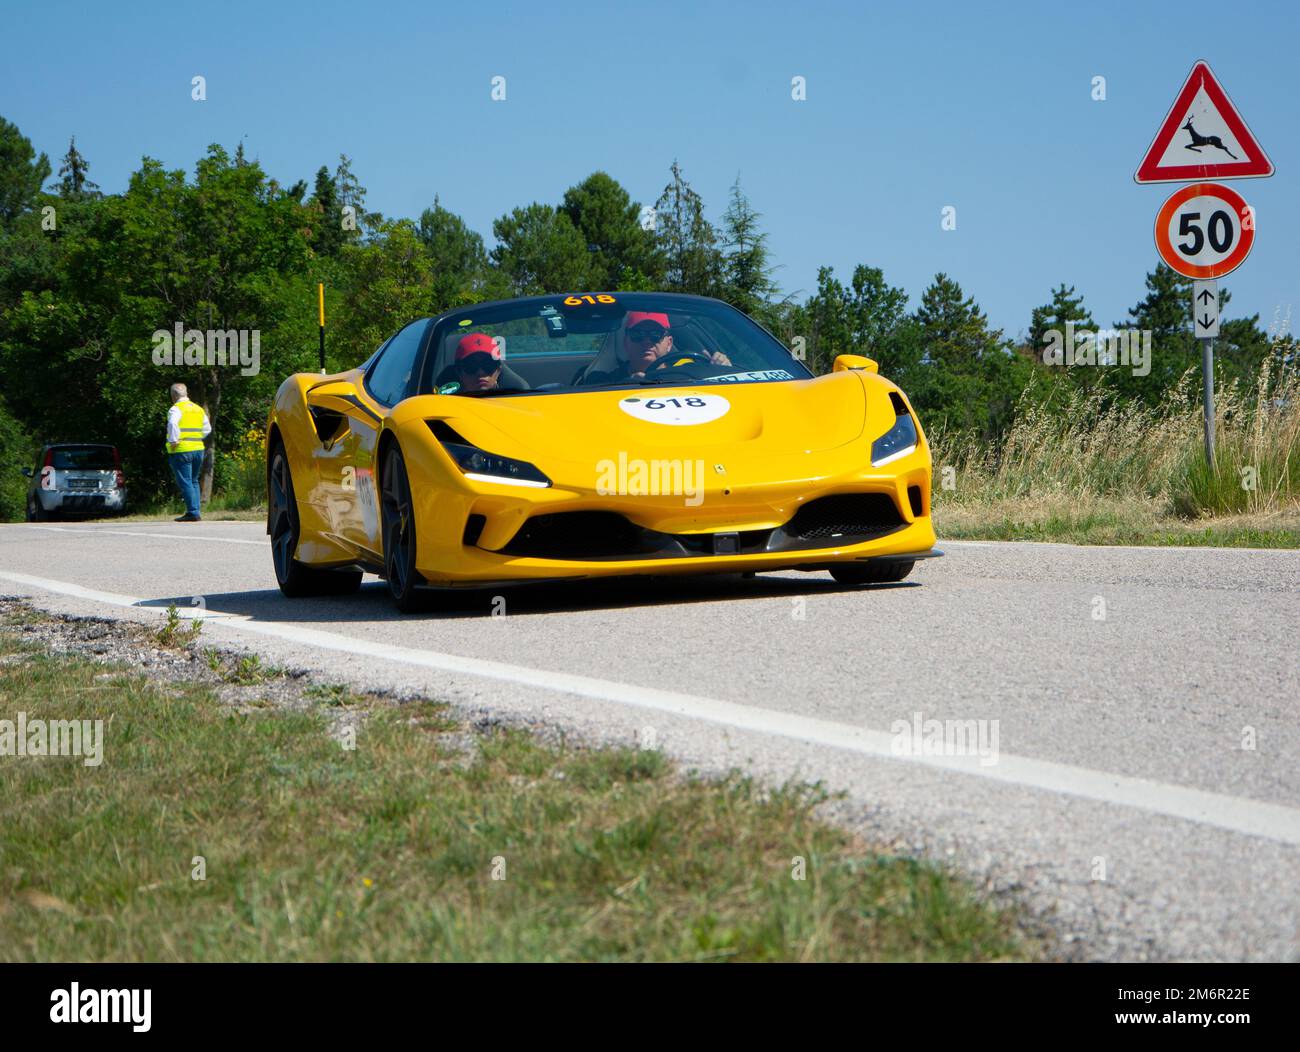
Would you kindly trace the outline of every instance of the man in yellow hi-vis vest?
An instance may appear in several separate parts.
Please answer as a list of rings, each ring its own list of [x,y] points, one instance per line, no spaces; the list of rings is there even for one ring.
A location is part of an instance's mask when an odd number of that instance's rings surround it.
[[[204,455],[204,439],[211,433],[211,426],[203,407],[189,400],[186,385],[177,383],[170,387],[172,405],[167,416],[166,443],[169,463],[186,505],[186,513],[174,520],[180,522],[200,521],[200,478]]]

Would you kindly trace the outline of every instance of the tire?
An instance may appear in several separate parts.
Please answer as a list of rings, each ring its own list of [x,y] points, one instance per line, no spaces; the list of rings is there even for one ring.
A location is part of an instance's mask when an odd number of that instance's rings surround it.
[[[26,522],[39,522],[50,521],[53,517],[50,513],[45,510],[41,504],[38,497],[32,496],[28,498],[26,510]]]
[[[898,582],[907,577],[915,565],[914,560],[904,562],[888,562],[880,563],[874,562],[848,563],[830,568],[830,572],[835,581],[842,584],[854,585]]]
[[[424,608],[426,601],[418,586],[422,580],[415,566],[416,552],[416,528],[409,479],[400,449],[394,441],[387,449],[382,462],[380,516],[385,574],[391,596],[399,611],[406,613],[416,612]]]
[[[299,538],[299,522],[291,472],[282,443],[278,442],[272,447],[268,469],[268,524],[270,528],[273,562],[279,587],[286,597],[295,598],[317,596],[353,594],[359,589],[362,577],[361,571],[320,569],[305,565],[293,557]]]

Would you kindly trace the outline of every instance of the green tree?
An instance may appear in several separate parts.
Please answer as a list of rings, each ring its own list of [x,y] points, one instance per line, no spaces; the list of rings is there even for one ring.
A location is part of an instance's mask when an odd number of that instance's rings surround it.
[[[859,264],[854,270],[848,288],[835,277],[831,267],[819,268],[817,291],[806,303],[808,365],[818,372],[829,371],[836,356],[847,353],[862,354],[877,360],[883,372],[902,385],[909,370],[914,369],[920,357],[915,334],[909,324],[906,292],[887,283],[881,269]]]
[[[322,166],[316,173],[313,195],[310,200],[310,205],[316,214],[311,244],[317,255],[336,258],[348,237],[343,225],[343,215],[336,185],[326,166]]]
[[[767,243],[768,236],[760,227],[761,214],[754,209],[741,188],[739,175],[731,187],[729,204],[722,218],[721,246],[722,250],[722,298],[746,313],[763,319],[769,315],[773,300],[779,293]]]
[[[566,191],[559,210],[567,216],[584,241],[589,253],[589,281],[591,288],[610,291],[646,287],[662,281],[663,261],[652,233],[641,226],[641,207],[618,182],[603,171],[597,171]]]
[[[583,237],[566,214],[549,205],[534,203],[524,208],[517,208],[493,222],[493,233],[499,243],[491,251],[491,258],[508,282],[513,294],[520,296],[579,290],[592,286],[590,257]]]
[[[376,229],[384,218],[378,213],[367,211],[365,205],[367,190],[361,185],[353,172],[351,159],[341,153],[334,177],[335,200],[341,214],[344,209],[352,209],[351,216],[356,225],[353,229],[344,228],[344,239],[354,240],[362,236],[363,232]]]
[[[23,518],[25,511],[27,480],[19,471],[20,467],[32,466],[37,447],[22,425],[10,412],[4,401],[0,399],[0,465],[4,466],[0,474],[0,521],[14,521]]]
[[[1259,314],[1247,318],[1225,319],[1221,322],[1221,333],[1214,343],[1216,382],[1238,382],[1250,386],[1254,385],[1264,361],[1272,357],[1274,367],[1283,363],[1278,356],[1279,348],[1286,344],[1271,339],[1259,324]],[[1226,304],[1229,295],[1226,289],[1220,289],[1220,298]]]
[[[334,354],[341,357],[341,366],[350,368],[363,361],[387,338],[408,322],[428,314],[433,290],[432,266],[426,249],[410,219],[380,222],[371,239],[364,243],[346,245],[343,251],[343,302],[336,313],[339,318]]]
[[[1128,370],[1108,370],[1108,379],[1117,394],[1153,405],[1163,401],[1188,370],[1200,370],[1201,346],[1193,331],[1192,312],[1192,280],[1178,274],[1161,262],[1155,269],[1146,275],[1147,294],[1129,313],[1127,326],[1140,330],[1151,330],[1153,347],[1150,375],[1145,377],[1132,376]],[[1217,383],[1234,382],[1253,384],[1263,361],[1274,353],[1274,346],[1258,324],[1258,314],[1249,318],[1225,319],[1221,322],[1221,335],[1215,342],[1215,370]],[[1199,381],[1186,387],[1188,399],[1200,400],[1202,387]],[[1231,299],[1229,290],[1219,287],[1220,316]]]
[[[0,225],[8,225],[21,213],[30,207],[50,175],[51,169],[49,159],[45,153],[36,154],[31,143],[14,124],[0,117]]]
[[[68,151],[62,160],[58,173],[60,180],[57,193],[64,199],[74,199],[86,196],[99,196],[99,186],[88,178],[90,164],[76,148],[74,135],[71,140]]]
[[[665,260],[664,287],[669,291],[715,296],[720,291],[723,280],[723,261],[716,232],[705,216],[702,198],[686,181],[678,162],[674,160],[670,169],[672,177],[655,205],[655,236]]]
[[[957,282],[940,272],[922,295],[920,304],[914,316],[924,368],[917,371],[917,379],[908,390],[909,396],[936,426],[978,433],[986,442],[996,438],[1012,420],[1016,401],[1030,377],[1031,365],[1010,353],[1000,330],[992,329],[972,297],[966,297]]]
[[[1115,328],[1129,328],[1151,333],[1152,349],[1150,374],[1143,377],[1133,376],[1130,370],[1107,370],[1106,384],[1116,395],[1154,405],[1163,401],[1187,371],[1199,363],[1198,349],[1192,330],[1190,313],[1192,281],[1159,262],[1154,270],[1147,273],[1145,283],[1147,294],[1128,313],[1128,320],[1116,324]],[[1195,389],[1189,389],[1187,397],[1195,397]]]
[[[88,204],[84,220],[65,229],[59,244],[57,287],[25,291],[0,322],[0,369],[7,391],[21,391],[26,419],[47,438],[112,441],[124,450],[136,482],[162,487],[167,474],[160,441],[167,407],[167,385],[184,381],[194,399],[206,406],[214,427],[212,454],[232,448],[245,424],[260,418],[281,377],[311,363],[311,345],[280,345],[274,338],[287,310],[314,311],[314,297],[297,304],[287,290],[309,261],[304,207],[273,189],[257,163],[235,165],[226,151],[214,145],[197,165],[193,182],[146,157],[124,194]],[[259,333],[260,372],[244,376],[239,367],[211,362],[155,364],[155,330],[171,333],[178,322],[184,329],[251,332]],[[210,455],[205,464],[205,488],[210,490],[214,463]]]
[[[1049,330],[1057,330],[1064,340],[1065,326],[1072,323],[1076,331],[1096,331],[1097,327],[1089,311],[1085,308],[1083,297],[1077,294],[1074,286],[1067,287],[1063,282],[1053,290],[1050,302],[1032,310],[1025,352],[1041,362]]]
[[[439,198],[435,196],[434,205],[422,211],[416,232],[428,255],[431,267],[431,298],[427,309],[436,314],[444,310],[481,301],[491,296],[490,265],[481,235],[470,229],[461,217],[441,206]]]

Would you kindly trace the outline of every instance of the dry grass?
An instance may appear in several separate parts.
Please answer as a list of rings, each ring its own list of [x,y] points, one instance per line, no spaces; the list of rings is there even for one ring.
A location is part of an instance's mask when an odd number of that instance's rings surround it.
[[[944,536],[1030,537],[1117,543],[1215,543],[1297,546],[1300,526],[1300,375],[1292,368],[1277,376],[1265,369],[1253,390],[1229,386],[1216,390],[1216,465],[1208,467],[1203,450],[1202,412],[1194,397],[1195,371],[1189,372],[1161,406],[1107,405],[1101,396],[1062,386],[1040,401],[1022,400],[1016,422],[1000,446],[988,449],[963,436],[934,435],[935,515]]]

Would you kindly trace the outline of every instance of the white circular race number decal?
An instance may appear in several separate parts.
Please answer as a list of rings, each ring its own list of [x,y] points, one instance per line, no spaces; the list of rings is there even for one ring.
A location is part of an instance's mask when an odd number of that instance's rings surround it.
[[[655,423],[673,425],[691,425],[707,423],[720,418],[730,410],[730,404],[726,398],[716,395],[692,394],[667,396],[645,397],[633,396],[622,399],[619,404],[622,410],[635,418]]]
[[[1233,190],[1220,184],[1199,183],[1179,189],[1164,202],[1157,216],[1154,233],[1159,252],[1164,262],[1179,274],[1196,279],[1214,279],[1230,273],[1242,263],[1252,248],[1255,234],[1255,217],[1253,209]]]

